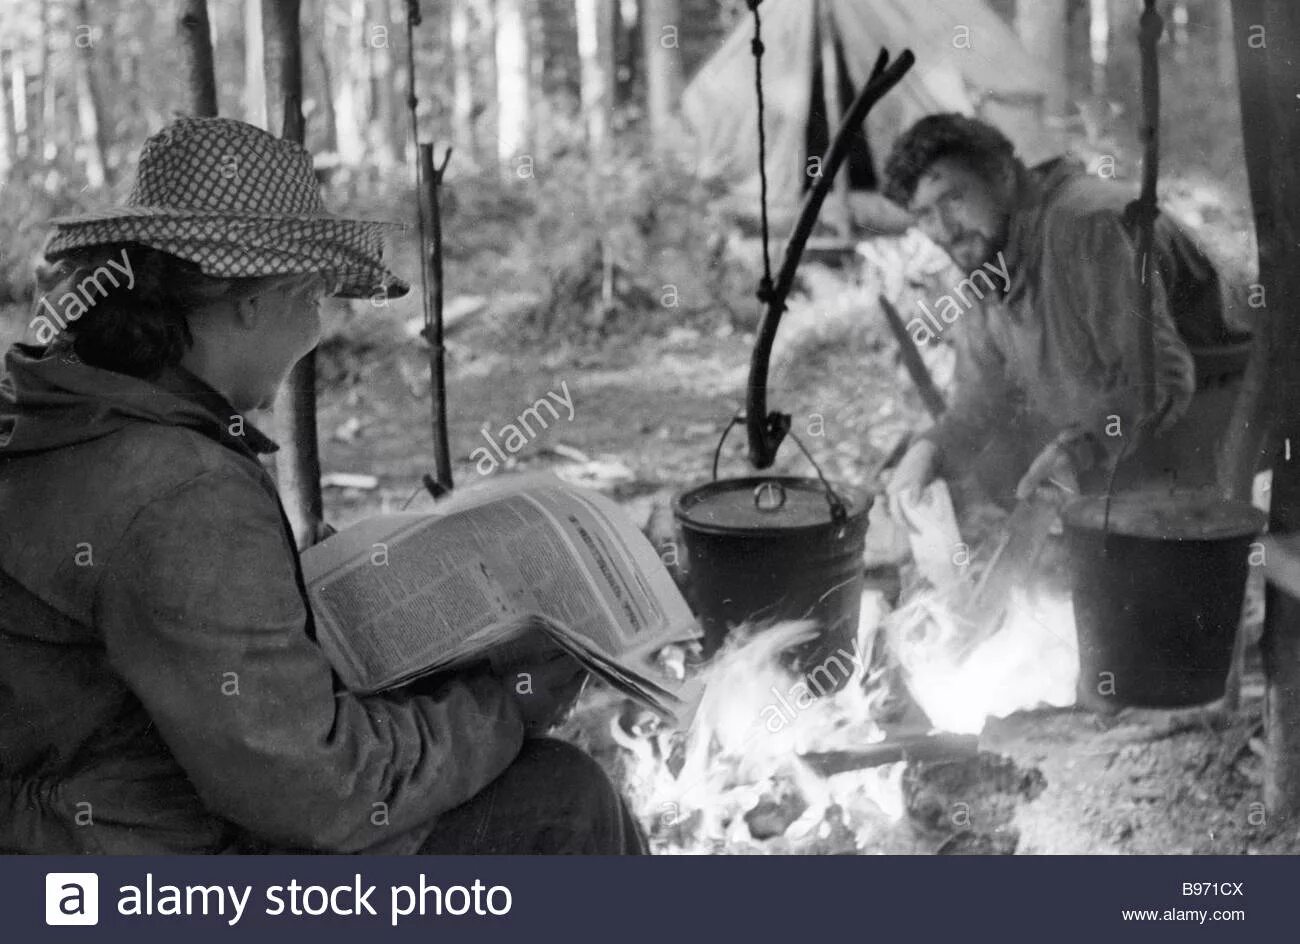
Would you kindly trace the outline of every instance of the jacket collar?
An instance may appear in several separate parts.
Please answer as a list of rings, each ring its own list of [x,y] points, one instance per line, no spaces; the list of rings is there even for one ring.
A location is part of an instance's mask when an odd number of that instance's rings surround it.
[[[158,376],[147,380],[90,366],[79,360],[68,341],[60,339],[45,347],[15,343],[6,354],[0,376],[0,459],[40,453],[101,438],[132,424],[142,422],[184,427],[195,431],[251,459],[276,450],[276,445],[237,412],[223,395],[186,368],[168,367]]]
[[[178,397],[189,401],[211,415],[215,422],[207,431],[224,444],[240,452],[254,457],[279,451],[278,445],[234,409],[226,397],[191,371],[178,364],[165,369],[152,383]]]

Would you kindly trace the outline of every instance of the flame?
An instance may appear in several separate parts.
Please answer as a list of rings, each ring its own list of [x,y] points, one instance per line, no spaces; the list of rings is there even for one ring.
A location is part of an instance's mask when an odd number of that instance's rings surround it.
[[[956,614],[956,595],[926,588],[893,614],[878,591],[866,591],[861,602],[856,655],[840,659],[835,669],[848,675],[841,690],[820,696],[782,662],[783,653],[816,635],[811,622],[784,622],[766,627],[742,627],[701,673],[703,695],[690,730],[685,735],[663,732],[630,738],[616,720],[610,724],[614,736],[627,750],[624,767],[626,790],[660,854],[735,852],[801,853],[865,851],[905,815],[902,762],[824,776],[802,758],[810,752],[851,751],[884,740],[886,732],[874,721],[889,690],[883,679],[889,668],[872,671],[867,664],[879,633],[887,633],[891,656],[902,670],[910,692],[937,730],[978,735],[987,719],[1046,704],[1064,707],[1073,704],[1078,668],[1072,609],[1068,595],[1017,589],[997,633],[971,647],[969,626]]]
[[[987,720],[1042,706],[1067,707],[1074,704],[1078,670],[1078,651],[1071,597],[1043,589],[1014,588],[1003,621],[996,633],[971,648],[965,640],[972,628],[963,621],[952,602],[955,596],[934,591],[920,594],[891,616],[889,623],[890,650],[904,670],[911,694],[937,728],[957,733],[980,734]]]
[[[847,750],[883,740],[884,733],[871,718],[884,691],[867,677],[867,660],[887,609],[879,593],[868,591],[861,602],[856,654],[842,650],[822,663],[826,673],[843,687],[827,695],[782,664],[782,654],[817,635],[812,621],[782,622],[766,627],[742,627],[703,671],[703,695],[693,723],[675,753],[662,738],[637,739],[615,732],[616,739],[630,750],[626,768],[627,789],[661,853],[857,851],[867,845],[882,827],[903,818],[901,780],[903,764],[823,776],[800,757],[810,751]],[[776,836],[756,841],[748,818],[765,806],[778,810],[787,803],[776,824],[790,820]],[[674,775],[670,756],[681,761]]]

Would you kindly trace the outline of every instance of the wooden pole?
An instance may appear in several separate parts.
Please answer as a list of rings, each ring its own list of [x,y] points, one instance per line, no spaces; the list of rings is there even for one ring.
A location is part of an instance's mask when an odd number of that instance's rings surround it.
[[[1155,343],[1153,321],[1154,282],[1157,276],[1154,263],[1154,226],[1158,212],[1157,187],[1159,160],[1159,133],[1160,97],[1158,43],[1163,30],[1163,21],[1156,9],[1154,0],[1146,0],[1145,9],[1140,20],[1139,41],[1142,77],[1143,119],[1141,134],[1144,146],[1141,196],[1128,207],[1126,213],[1137,231],[1138,257],[1136,274],[1140,281],[1141,316],[1143,320],[1138,331],[1138,350],[1141,369],[1142,399],[1144,423],[1150,421],[1156,411]]]
[[[886,321],[899,346],[902,360],[921,397],[923,403],[933,419],[937,421],[946,410],[946,404],[905,325],[903,318],[892,303],[883,295],[878,295],[878,301],[885,315]]]
[[[453,487],[447,419],[443,309],[443,257],[440,188],[452,151],[448,149],[440,166],[434,166],[433,146],[419,141],[418,95],[415,74],[415,29],[423,22],[418,0],[406,0],[407,52],[407,104],[416,156],[416,182],[422,304],[424,323],[422,334],[428,346],[431,380],[432,429],[435,472],[423,475],[423,483],[435,498],[450,492]]]
[[[915,62],[913,53],[906,49],[893,61],[883,49],[868,80],[850,107],[822,162],[822,175],[805,196],[784,254],[782,264],[772,284],[763,286],[761,297],[765,310],[752,355],[747,394],[746,421],[751,466],[759,470],[770,468],[789,426],[789,416],[767,411],[767,384],[771,350],[802,253],[838,170],[848,156],[854,130],[861,127],[872,107],[898,83]]]
[[[421,183],[420,201],[429,227],[427,246],[422,245],[422,264],[428,272],[426,294],[426,320],[423,335],[428,345],[431,377],[431,401],[435,470],[433,482],[436,490],[426,478],[425,485],[436,496],[450,491],[453,487],[447,419],[443,309],[443,259],[440,190],[450,153],[448,150],[440,166],[434,166],[431,143],[417,144]]]
[[[1254,0],[1233,0],[1233,13],[1246,163],[1255,218],[1259,260],[1258,290],[1263,292],[1262,316],[1255,325],[1256,346],[1234,425],[1265,439],[1264,456],[1274,458],[1270,529],[1275,540],[1288,545],[1300,531],[1300,456],[1289,457],[1284,440],[1300,443],[1300,427],[1294,414],[1300,334],[1292,307],[1300,297],[1300,268],[1293,263],[1294,247],[1300,243],[1300,169],[1292,157],[1300,146],[1300,124],[1296,96],[1300,83],[1300,5]],[[1262,641],[1266,680],[1266,727],[1269,750],[1265,773],[1265,802],[1272,818],[1286,820],[1300,815],[1300,606],[1273,573],[1277,560],[1268,560],[1270,583]],[[1262,453],[1253,450],[1235,462],[1236,478],[1246,478],[1258,465]]]
[[[186,100],[186,111],[191,115],[201,117],[215,117],[218,113],[218,104],[210,26],[206,0],[180,0],[177,30],[179,34]]]

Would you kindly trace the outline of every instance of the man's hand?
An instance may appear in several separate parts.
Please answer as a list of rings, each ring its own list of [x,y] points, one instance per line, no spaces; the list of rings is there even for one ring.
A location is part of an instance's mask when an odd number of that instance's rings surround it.
[[[892,508],[899,496],[907,494],[913,497],[931,483],[935,477],[938,469],[938,449],[932,441],[922,439],[912,444],[899,462],[886,486],[885,492]]]
[[[503,677],[503,682],[516,702],[524,721],[526,736],[539,737],[560,722],[576,701],[589,676],[587,671],[573,656],[560,651],[545,660],[518,665],[515,670]]]
[[[1076,494],[1079,489],[1077,475],[1072,458],[1066,448],[1059,441],[1053,441],[1040,452],[1018,484],[1016,494],[1017,500],[1025,500],[1034,495],[1040,487],[1053,486],[1069,494]]]

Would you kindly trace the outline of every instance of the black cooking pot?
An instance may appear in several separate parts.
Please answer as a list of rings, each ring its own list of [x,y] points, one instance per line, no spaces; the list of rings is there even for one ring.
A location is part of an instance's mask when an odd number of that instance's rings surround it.
[[[837,690],[846,680],[856,654],[856,635],[864,575],[861,561],[871,499],[823,479],[780,476],[756,476],[708,482],[676,496],[673,511],[683,535],[688,582],[687,595],[703,627],[705,654],[714,653],[732,629],[743,623],[765,624],[780,620],[812,619],[819,624],[819,636],[795,652],[796,665],[822,690]]]
[[[1079,695],[1081,703],[1160,707],[1201,705],[1223,696],[1244,597],[1250,546],[1265,525],[1266,516],[1248,503],[1224,500],[1201,492],[1167,493],[1132,492],[1112,496],[1090,496],[1074,501],[1063,510],[1062,520],[1074,570],[1073,602],[1080,657]]]

